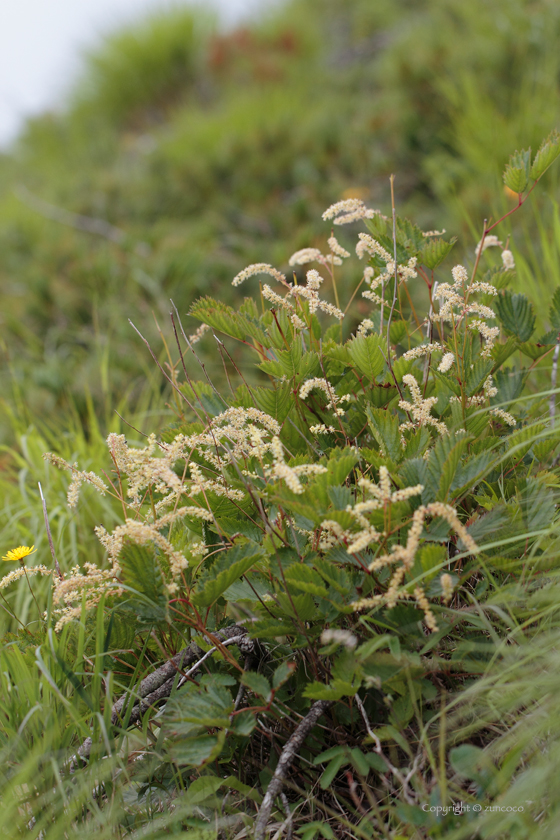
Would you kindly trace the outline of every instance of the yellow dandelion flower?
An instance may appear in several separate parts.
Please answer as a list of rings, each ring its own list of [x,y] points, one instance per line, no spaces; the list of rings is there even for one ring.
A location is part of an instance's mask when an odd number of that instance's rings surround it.
[[[24,558],[35,552],[35,548],[34,545],[30,547],[26,546],[20,546],[14,549],[9,550],[6,554],[1,560],[10,562],[17,561],[22,562]]]

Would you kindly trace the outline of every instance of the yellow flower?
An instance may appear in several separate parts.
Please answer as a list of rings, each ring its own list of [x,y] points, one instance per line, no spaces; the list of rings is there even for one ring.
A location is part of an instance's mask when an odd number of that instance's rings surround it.
[[[24,558],[31,554],[35,551],[34,545],[30,547],[26,546],[20,546],[14,549],[9,550],[6,555],[2,557],[2,561],[18,561],[23,564],[22,562]]]

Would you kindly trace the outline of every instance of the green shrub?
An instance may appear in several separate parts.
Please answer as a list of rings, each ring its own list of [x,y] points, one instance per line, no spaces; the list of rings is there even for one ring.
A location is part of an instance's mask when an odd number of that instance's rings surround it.
[[[235,276],[233,286],[260,281],[258,294],[235,308],[219,299],[201,297],[190,310],[202,326],[188,339],[174,313],[180,362],[162,368],[181,406],[174,423],[139,449],[115,432],[107,437],[112,468],[101,477],[53,453],[46,459],[73,474],[67,501],[74,507],[82,484],[89,484],[122,507],[123,519],[114,529],[95,528],[109,559],[104,567],[90,561],[55,579],[46,617],[47,639],[36,650],[40,671],[68,700],[60,715],[72,713],[72,744],[66,733],[58,766],[63,791],[71,776],[91,786],[91,768],[99,765],[104,777],[94,810],[89,788],[82,815],[56,798],[42,814],[37,805],[53,786],[52,773],[43,774],[20,812],[41,831],[63,818],[73,829],[100,825],[110,801],[114,820],[124,832],[193,829],[233,836],[259,806],[253,836],[262,839],[276,807],[286,828],[297,819],[305,837],[331,837],[337,825],[359,837],[404,835],[446,836],[462,824],[452,803],[464,802],[471,837],[479,827],[475,805],[512,808],[511,793],[523,768],[542,773],[544,748],[534,755],[531,720],[523,720],[523,703],[538,701],[506,679],[510,668],[531,669],[530,661],[508,650],[514,640],[537,644],[528,631],[559,622],[554,584],[557,565],[557,496],[555,392],[533,392],[526,386],[532,369],[558,347],[560,304],[556,293],[549,308],[552,331],[536,339],[533,303],[509,288],[515,273],[514,256],[494,232],[502,220],[486,225],[471,267],[449,264],[455,242],[397,215],[368,209],[361,199],[345,199],[322,214],[329,226],[362,222],[367,230],[343,244],[331,233],[326,254],[313,246],[292,254],[293,284],[272,264],[255,263]],[[515,152],[503,175],[521,206],[560,151],[560,138],[554,132],[535,155]],[[195,381],[190,370],[200,340],[213,331],[230,388],[218,391],[207,374]],[[496,684],[507,686],[512,722],[520,718],[524,739],[512,754],[510,737],[486,731],[509,707],[492,699]],[[5,679],[10,686],[41,632],[20,631],[5,653]],[[510,817],[519,837],[528,837],[554,792],[548,789]],[[10,711],[2,734],[7,745],[18,731],[31,750],[30,701]],[[479,822],[487,837],[498,837],[503,828],[483,813]],[[9,760],[10,775],[19,780],[26,749]],[[541,642],[543,658],[554,653],[555,630]],[[157,787],[157,809],[176,808],[155,823],[151,802]],[[134,763],[122,761],[134,743],[142,752]],[[489,259],[488,248],[500,249],[500,265]],[[137,792],[136,809],[129,810],[130,791]],[[228,788],[227,806],[215,797]]]

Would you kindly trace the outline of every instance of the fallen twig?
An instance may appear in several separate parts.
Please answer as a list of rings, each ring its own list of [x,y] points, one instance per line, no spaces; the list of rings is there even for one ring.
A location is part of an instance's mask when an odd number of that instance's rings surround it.
[[[206,653],[194,642],[143,679],[137,687],[126,692],[114,703],[111,713],[111,725],[116,726],[121,723],[123,710],[129,703],[132,694],[135,698],[134,704],[126,720],[128,725],[138,722],[147,710],[170,696],[178,673],[182,673],[181,685],[196,671],[211,654],[219,650],[218,644]],[[220,643],[237,645],[243,654],[247,656],[255,651],[256,643],[248,637],[246,629],[238,625],[232,625],[211,635]],[[75,754],[67,763],[70,773],[74,772],[80,762],[89,757],[93,744],[92,739],[87,737]],[[183,674],[185,668],[189,669]]]
[[[284,784],[285,777],[290,767],[302,746],[307,736],[322,715],[333,703],[326,700],[319,700],[314,703],[308,713],[302,720],[286,743],[283,749],[275,771],[261,805],[255,827],[254,840],[263,840],[270,815],[275,799],[281,794]]]

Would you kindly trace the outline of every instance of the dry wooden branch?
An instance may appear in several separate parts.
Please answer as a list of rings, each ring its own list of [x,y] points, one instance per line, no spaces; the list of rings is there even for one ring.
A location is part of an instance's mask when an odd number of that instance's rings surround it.
[[[189,676],[199,668],[211,653],[219,649],[216,645],[212,650],[205,653],[197,644],[193,642],[142,680],[137,687],[123,694],[112,706],[111,723],[116,727],[122,720],[122,713],[130,701],[131,695],[136,698],[127,720],[128,725],[138,722],[147,710],[170,696],[177,674],[184,672],[187,667]],[[233,625],[213,634],[213,639],[226,644],[236,644],[245,656],[253,654],[256,648],[256,643],[248,637],[246,629],[238,625]],[[88,736],[68,763],[70,772],[74,772],[80,761],[89,758],[93,744],[92,739]]]
[[[265,832],[275,799],[281,794],[283,788],[286,775],[309,733],[323,713],[332,705],[332,701],[320,700],[314,703],[309,711],[299,724],[294,732],[285,744],[277,766],[262,803],[255,826],[254,840],[264,840]]]

